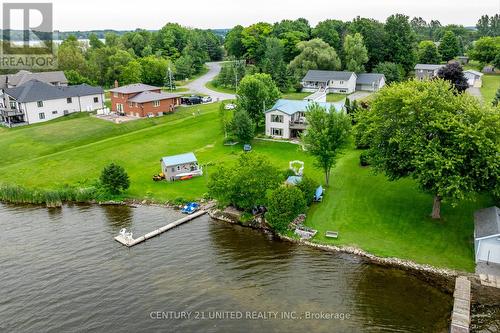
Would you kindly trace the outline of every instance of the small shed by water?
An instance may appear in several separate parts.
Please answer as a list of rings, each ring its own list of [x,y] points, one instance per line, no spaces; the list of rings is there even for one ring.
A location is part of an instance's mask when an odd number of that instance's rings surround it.
[[[170,181],[188,179],[193,177],[202,175],[202,170],[199,166],[196,156],[191,152],[182,154],[163,157],[161,160],[161,167],[166,180]]]

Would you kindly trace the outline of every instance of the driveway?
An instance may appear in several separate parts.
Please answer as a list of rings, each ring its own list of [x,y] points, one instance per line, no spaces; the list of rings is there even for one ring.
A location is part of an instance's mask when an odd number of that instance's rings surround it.
[[[352,101],[359,100],[364,98],[372,94],[374,92],[364,91],[357,91],[347,96],[351,102]]]
[[[189,92],[201,94],[211,96],[214,101],[223,100],[236,99],[235,95],[231,94],[223,93],[211,90],[205,86],[208,82],[212,80],[220,73],[221,67],[222,62],[208,62],[206,64],[209,69],[207,73],[184,86],[189,89]]]
[[[479,88],[475,87],[470,87],[465,91],[468,93],[473,96],[477,97],[478,99],[483,100],[483,97],[481,93]]]

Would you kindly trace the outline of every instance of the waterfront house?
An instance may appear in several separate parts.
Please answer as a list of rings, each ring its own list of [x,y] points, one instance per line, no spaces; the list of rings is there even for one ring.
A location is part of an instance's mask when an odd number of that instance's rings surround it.
[[[140,83],[127,85],[119,87],[117,82],[115,82],[115,88],[110,89],[111,97],[111,110],[119,114],[137,117],[146,117],[161,116],[168,113],[173,112],[176,106],[180,105],[180,95],[162,92],[161,88]]]
[[[436,64],[417,64],[414,69],[415,71],[415,75],[418,80],[426,80],[434,78],[437,76],[439,69],[440,69],[446,65]]]
[[[191,152],[183,154],[168,156],[161,158],[161,168],[166,180],[170,181],[188,179],[193,177],[203,175],[202,170],[198,163],[196,156]]]
[[[474,213],[474,243],[476,268],[480,273],[497,275],[500,276],[500,209],[497,207],[491,207],[479,210]]]
[[[482,88],[482,78],[484,74],[480,72],[473,70],[466,70],[465,72],[464,70],[464,75],[467,79],[469,86],[470,87]]]
[[[54,119],[75,112],[92,111],[104,107],[104,90],[100,87],[89,86],[85,84],[70,86],[56,86],[33,79],[15,87],[8,88],[4,88],[4,93],[0,101],[0,124],[10,127],[38,123]]]
[[[265,112],[265,131],[266,135],[274,138],[289,139],[295,139],[299,137],[302,132],[307,128],[307,122],[305,116],[308,106],[312,104],[313,102],[305,100],[293,100],[279,99],[274,105],[274,106]],[[344,102],[331,103],[321,102],[315,102],[319,105],[330,111],[333,107],[337,112],[342,110],[344,106]]]

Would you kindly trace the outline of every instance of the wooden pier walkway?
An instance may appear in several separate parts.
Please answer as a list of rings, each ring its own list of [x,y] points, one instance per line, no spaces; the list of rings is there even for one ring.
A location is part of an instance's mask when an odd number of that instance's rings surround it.
[[[471,286],[470,282],[465,276],[460,276],[456,278],[454,297],[454,304],[451,321],[450,333],[468,333],[471,320],[470,315]]]
[[[142,236],[135,239],[129,239],[120,234],[114,238],[117,241],[123,245],[130,247],[134,246],[158,235],[169,230],[194,219],[207,213],[208,209],[209,208],[205,208],[187,216],[152,231]]]

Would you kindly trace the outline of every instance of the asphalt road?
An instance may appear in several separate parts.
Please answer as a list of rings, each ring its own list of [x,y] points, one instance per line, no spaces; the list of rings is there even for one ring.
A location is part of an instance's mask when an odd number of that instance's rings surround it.
[[[206,74],[191,82],[186,85],[190,92],[195,93],[211,96],[214,101],[220,100],[224,100],[235,99],[235,95],[231,94],[223,93],[211,90],[205,86],[208,82],[212,80],[217,76],[221,69],[221,62],[208,62],[206,64],[209,70]]]

